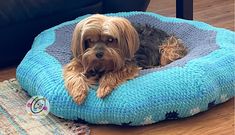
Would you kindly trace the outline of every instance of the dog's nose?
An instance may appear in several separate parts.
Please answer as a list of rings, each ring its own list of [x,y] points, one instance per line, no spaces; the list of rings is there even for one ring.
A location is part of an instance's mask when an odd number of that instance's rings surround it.
[[[97,52],[96,55],[97,58],[102,58],[104,54],[103,52]]]

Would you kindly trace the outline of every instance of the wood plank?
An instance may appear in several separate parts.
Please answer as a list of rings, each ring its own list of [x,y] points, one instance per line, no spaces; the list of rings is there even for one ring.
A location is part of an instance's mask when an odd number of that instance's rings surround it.
[[[9,67],[2,69],[0,69],[0,82],[8,79],[15,78],[16,76],[15,77],[16,72],[16,68],[14,65],[13,67]]]

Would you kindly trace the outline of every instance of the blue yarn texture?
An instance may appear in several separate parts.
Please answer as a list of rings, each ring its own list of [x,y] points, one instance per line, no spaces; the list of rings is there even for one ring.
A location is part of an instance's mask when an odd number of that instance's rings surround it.
[[[136,78],[128,81],[117,87],[110,95],[103,99],[96,98],[96,88],[91,88],[83,105],[77,105],[72,99],[65,87],[62,73],[64,64],[68,63],[71,56],[70,44],[71,42],[71,37],[75,24],[90,15],[83,16],[71,21],[66,22],[44,31],[36,37],[31,49],[17,68],[16,76],[23,89],[27,91],[32,96],[39,95],[48,99],[50,103],[50,112],[59,117],[72,120],[81,120],[97,124],[105,124],[128,125],[132,126],[152,124],[162,120],[177,119],[192,116],[196,114],[207,110],[216,105],[224,102],[232,98],[235,94],[235,33],[229,30],[221,28],[217,28],[202,22],[166,17],[150,12],[121,12],[123,13],[106,14],[110,16],[119,16],[127,18],[132,22],[147,23],[155,27],[163,30],[170,34],[173,34],[182,39],[189,51],[187,56],[168,65],[162,68],[158,68],[142,70],[140,75]]]

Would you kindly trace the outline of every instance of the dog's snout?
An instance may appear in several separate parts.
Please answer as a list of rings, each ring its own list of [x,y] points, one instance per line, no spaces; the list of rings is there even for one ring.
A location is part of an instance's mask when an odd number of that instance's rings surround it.
[[[98,58],[102,58],[104,54],[102,51],[98,51],[96,54],[97,59]]]

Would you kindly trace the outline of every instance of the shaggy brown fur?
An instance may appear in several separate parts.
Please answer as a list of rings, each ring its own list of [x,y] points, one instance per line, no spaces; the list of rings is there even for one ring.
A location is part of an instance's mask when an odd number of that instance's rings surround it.
[[[89,17],[83,20],[77,24],[73,34],[72,45],[73,59],[64,68],[64,75],[65,85],[73,99],[77,104],[82,104],[86,97],[88,88],[97,83],[99,83],[99,87],[97,91],[97,97],[103,98],[109,94],[112,90],[122,83],[137,76],[141,68],[147,68],[155,66],[163,66],[173,61],[183,57],[186,53],[186,50],[179,40],[166,34],[162,31],[155,29],[146,28],[147,30],[143,31],[145,26],[132,25],[127,19],[118,17],[109,17],[97,14]],[[146,45],[151,42],[150,46]]]

